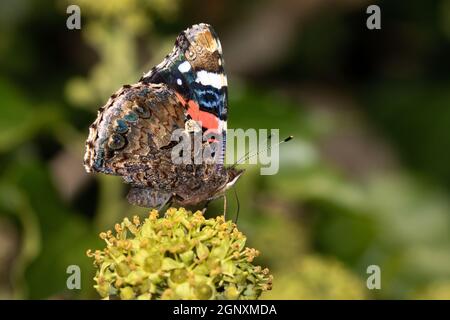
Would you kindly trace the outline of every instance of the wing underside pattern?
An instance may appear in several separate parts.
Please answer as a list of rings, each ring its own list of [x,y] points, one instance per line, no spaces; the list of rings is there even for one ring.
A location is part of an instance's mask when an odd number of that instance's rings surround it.
[[[188,118],[201,123],[202,129],[218,136],[221,145],[218,149],[217,163],[222,165],[224,161],[226,140],[227,120],[227,78],[224,71],[224,65],[220,41],[211,26],[204,24],[198,24],[184,31],[178,36],[173,50],[162,63],[152,69],[142,77],[141,81],[149,83],[164,83],[176,92],[180,101],[185,108]]]

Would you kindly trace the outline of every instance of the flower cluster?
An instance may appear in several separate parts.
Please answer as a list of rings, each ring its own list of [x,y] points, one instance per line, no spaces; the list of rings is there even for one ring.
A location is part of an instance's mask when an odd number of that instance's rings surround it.
[[[156,210],[151,211],[149,217],[142,222],[136,215],[131,221],[127,218],[115,226],[115,236],[111,230],[99,235],[106,243],[106,249],[87,252],[88,256],[93,257],[97,272],[94,279],[96,283],[95,288],[103,298],[138,299],[257,299],[263,291],[271,289],[272,278],[268,270],[252,264],[255,257],[259,254],[257,250],[245,247],[246,239],[233,222],[224,220],[222,216],[206,220],[200,211],[192,213],[183,209],[169,208],[163,218],[159,218]]]

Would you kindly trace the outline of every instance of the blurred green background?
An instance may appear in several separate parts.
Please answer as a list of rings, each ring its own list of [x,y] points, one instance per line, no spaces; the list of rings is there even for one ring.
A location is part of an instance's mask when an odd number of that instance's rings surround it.
[[[212,24],[221,38],[229,81],[229,128],[280,128],[280,136],[294,135],[296,139],[280,148],[280,172],[273,176],[260,176],[258,166],[249,166],[237,186],[241,206],[239,227],[248,237],[248,244],[262,251],[257,263],[269,267],[274,275],[274,289],[262,297],[268,299],[450,299],[450,6],[450,0],[415,1],[295,0],[232,1],[133,0],[63,1],[7,0],[0,3],[0,298],[76,299],[99,298],[92,288],[94,271],[91,260],[84,255],[88,248],[101,248],[98,232],[108,229],[125,216],[146,214],[147,210],[129,206],[124,199],[128,187],[117,177],[87,175],[82,165],[85,140],[98,108],[123,84],[135,82],[170,51],[179,32],[194,23],[205,22]],[[366,7],[377,3],[381,8],[382,29],[371,31],[366,28]],[[75,264],[82,269],[82,290],[67,290],[66,267]],[[374,264],[381,267],[381,290],[370,290],[366,288],[367,267]],[[66,9],[72,3],[81,7],[81,30],[68,30]],[[217,200],[209,209],[210,214],[221,212],[222,202]],[[237,210],[231,193],[228,198],[230,216]]]

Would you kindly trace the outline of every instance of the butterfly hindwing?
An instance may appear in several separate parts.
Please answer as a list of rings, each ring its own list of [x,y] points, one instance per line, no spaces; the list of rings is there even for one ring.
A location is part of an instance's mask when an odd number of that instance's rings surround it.
[[[175,129],[184,128],[185,116],[180,102],[175,93],[163,84],[146,84],[140,83],[138,84],[125,86],[113,95],[106,105],[101,109],[95,122],[91,125],[90,132],[86,145],[85,166],[88,172],[94,171],[125,176],[134,167],[141,172],[147,169],[144,160],[153,154],[157,154],[161,149],[171,144],[172,134]]]

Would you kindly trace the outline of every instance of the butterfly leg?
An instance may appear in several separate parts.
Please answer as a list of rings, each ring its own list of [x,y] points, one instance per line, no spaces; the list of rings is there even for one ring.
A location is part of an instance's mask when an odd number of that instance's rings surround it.
[[[170,207],[172,198],[172,195],[169,195],[159,207],[158,210],[158,212],[161,212],[166,206],[169,207]],[[165,212],[164,217],[166,217],[166,213]]]

